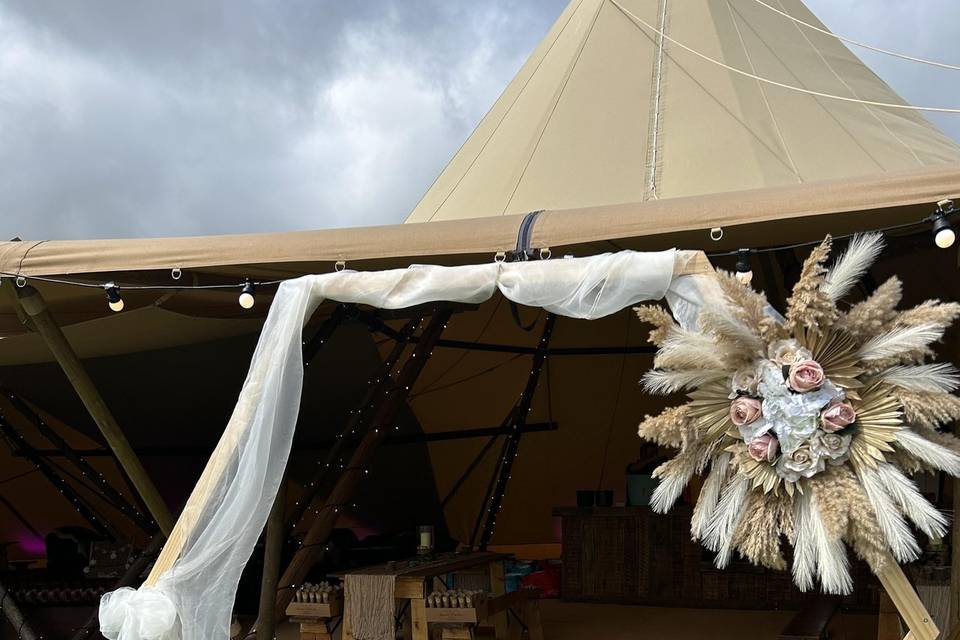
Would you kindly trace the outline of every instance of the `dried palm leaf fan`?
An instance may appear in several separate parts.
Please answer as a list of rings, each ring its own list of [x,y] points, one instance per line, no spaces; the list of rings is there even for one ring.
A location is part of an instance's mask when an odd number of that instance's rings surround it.
[[[639,427],[639,436],[680,451],[654,472],[661,479],[651,504],[660,513],[671,508],[694,473],[707,473],[692,519],[691,536],[716,553],[716,566],[725,567],[735,551],[756,564],[784,570],[781,536],[794,546],[792,573],[798,587],[808,591],[818,580],[823,592],[845,594],[852,590],[845,542],[879,574],[891,556],[899,563],[915,560],[921,551],[907,520],[927,536],[943,536],[948,520],[922,496],[910,476],[940,470],[960,476],[960,441],[937,430],[940,425],[960,419],[960,398],[950,395],[960,383],[957,370],[948,364],[928,364],[931,347],[960,313],[960,305],[932,300],[905,311],[895,310],[901,298],[901,283],[893,277],[868,298],[843,312],[836,305],[882,252],[882,235],[857,236],[830,269],[825,267],[832,245],[829,237],[813,250],[787,303],[785,319],[773,312],[766,298],[728,274],[717,274],[724,299],[701,313],[697,330],[682,329],[659,307],[637,307],[638,317],[654,325],[650,338],[659,348],[653,367],[644,377],[644,386],[653,393],[688,392],[689,402],[647,419]]]

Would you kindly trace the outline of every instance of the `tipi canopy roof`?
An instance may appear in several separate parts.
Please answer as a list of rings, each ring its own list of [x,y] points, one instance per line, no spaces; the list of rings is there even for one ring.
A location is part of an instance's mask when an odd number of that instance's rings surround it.
[[[897,104],[907,104],[836,38],[806,27],[753,0],[573,0],[538,47],[407,219],[416,222],[509,215],[543,209],[564,209],[763,188],[911,169],[960,161],[958,146],[915,111],[878,107],[819,97],[764,83],[722,67],[718,63],[786,85],[861,100]],[[800,0],[770,0],[773,6],[802,21],[826,29]],[[699,57],[676,43],[690,47],[716,62]]]

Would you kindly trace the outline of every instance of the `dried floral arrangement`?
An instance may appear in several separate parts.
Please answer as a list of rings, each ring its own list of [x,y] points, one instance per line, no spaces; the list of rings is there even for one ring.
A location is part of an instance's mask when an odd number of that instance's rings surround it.
[[[808,591],[818,579],[823,592],[845,594],[853,590],[845,542],[879,574],[888,562],[910,562],[921,552],[908,521],[929,537],[944,536],[947,518],[922,496],[911,475],[939,470],[960,477],[960,440],[937,429],[960,418],[960,398],[951,394],[960,382],[954,366],[927,362],[934,355],[931,347],[960,313],[960,304],[932,300],[900,312],[901,282],[894,276],[863,301],[843,310],[837,304],[866,272],[882,250],[882,235],[857,236],[829,269],[826,265],[832,247],[829,236],[809,254],[782,318],[764,297],[725,272],[717,274],[724,301],[701,312],[696,330],[680,328],[660,306],[637,307],[638,317],[654,326],[649,340],[660,348],[642,383],[650,392],[666,394],[687,391],[689,401],[642,422],[639,436],[680,451],[654,472],[660,481],[650,504],[659,513],[670,509],[694,474],[707,473],[692,515],[691,536],[716,553],[716,566],[726,567],[734,550],[755,564],[785,570],[782,540],[793,546],[792,574],[797,586]]]

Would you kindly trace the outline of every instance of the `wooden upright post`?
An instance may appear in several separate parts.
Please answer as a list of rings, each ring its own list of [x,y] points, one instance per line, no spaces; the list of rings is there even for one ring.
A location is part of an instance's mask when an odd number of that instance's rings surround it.
[[[175,521],[163,499],[142,465],[76,353],[51,315],[41,294],[30,286],[17,290],[19,304],[32,320],[34,326],[60,365],[73,387],[97,425],[120,464],[139,493],[161,531],[168,536],[172,531]]]
[[[255,631],[257,640],[274,640],[276,621],[274,613],[274,605],[279,576],[283,544],[285,533],[284,513],[286,484],[284,481],[280,487],[267,522],[264,546],[264,555],[263,570],[257,627]]]
[[[293,586],[301,583],[322,552],[323,547],[333,529],[342,508],[350,503],[369,463],[373,454],[385,438],[391,425],[402,407],[409,391],[422,370],[452,313],[448,308],[434,313],[429,325],[423,332],[411,356],[404,364],[396,380],[397,384],[389,393],[370,422],[370,429],[361,440],[348,463],[337,480],[303,540],[303,544],[280,579],[276,605],[276,617],[280,619],[294,594]]]

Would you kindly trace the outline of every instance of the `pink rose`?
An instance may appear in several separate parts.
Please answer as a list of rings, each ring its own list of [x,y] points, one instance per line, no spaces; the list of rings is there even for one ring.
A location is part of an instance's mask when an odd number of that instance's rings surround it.
[[[762,406],[760,400],[744,396],[739,396],[731,402],[730,411],[730,420],[737,426],[745,425],[756,421],[762,414]]]
[[[817,389],[824,383],[824,372],[820,364],[815,361],[807,359],[808,360],[802,360],[790,366],[788,377],[788,384],[791,389],[798,392],[805,392]]]
[[[773,462],[777,455],[779,450],[779,442],[773,435],[766,433],[755,438],[749,443],[748,448],[749,455],[755,460],[759,462]]]
[[[822,429],[828,433],[832,433],[838,431],[851,424],[856,420],[856,412],[850,404],[843,402],[839,402],[830,406],[823,411],[820,416]]]

